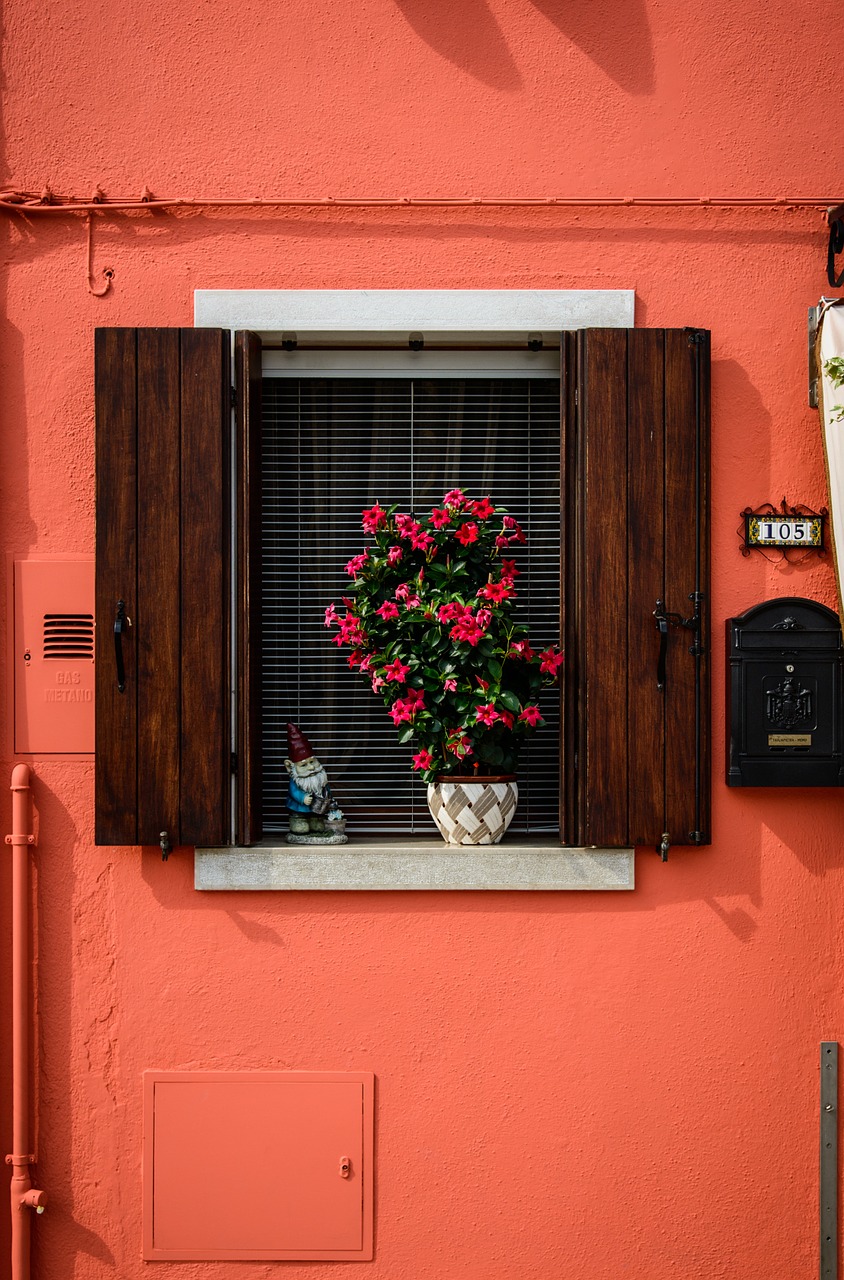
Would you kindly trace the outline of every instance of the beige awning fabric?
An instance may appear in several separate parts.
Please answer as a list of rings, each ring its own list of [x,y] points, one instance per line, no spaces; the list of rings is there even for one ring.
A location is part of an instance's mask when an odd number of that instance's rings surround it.
[[[844,621],[844,587],[841,582],[844,571],[844,386],[836,386],[825,371],[826,362],[834,357],[844,357],[844,306],[824,304],[820,319],[818,344],[819,366],[819,405],[828,478],[830,502],[829,534],[835,562],[839,610],[839,615]]]

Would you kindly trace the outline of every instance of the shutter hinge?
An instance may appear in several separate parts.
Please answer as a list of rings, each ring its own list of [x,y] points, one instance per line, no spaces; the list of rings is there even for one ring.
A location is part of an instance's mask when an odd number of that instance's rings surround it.
[[[690,346],[701,345],[705,342],[706,334],[703,330],[691,329],[687,331],[687,338]]]
[[[230,767],[232,775],[237,775],[238,771],[238,758],[236,753],[232,752],[230,758]]]

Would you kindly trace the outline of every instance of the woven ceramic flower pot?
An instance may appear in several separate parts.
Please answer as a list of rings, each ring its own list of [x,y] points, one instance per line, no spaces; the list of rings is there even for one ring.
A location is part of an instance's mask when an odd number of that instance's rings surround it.
[[[446,776],[428,785],[427,798],[431,814],[446,843],[458,845],[485,845],[498,843],[511,823],[518,801],[518,788],[514,774],[486,778]]]

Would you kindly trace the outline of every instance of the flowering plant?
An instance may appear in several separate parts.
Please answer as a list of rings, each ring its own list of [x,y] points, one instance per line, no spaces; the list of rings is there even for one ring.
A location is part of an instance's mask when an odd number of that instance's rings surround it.
[[[334,603],[325,610],[325,626],[340,628],[333,643],[349,647],[348,666],[359,671],[383,699],[403,744],[413,738],[419,746],[412,765],[429,782],[439,774],[481,769],[482,773],[512,772],[522,740],[544,722],[536,700],[542,686],[555,682],[564,655],[552,646],[535,653],[526,628],[512,618],[519,572],[512,551],[526,540],[518,522],[487,497],[475,502],[457,487],[445,494],[441,505],[421,519],[376,504],[362,513],[362,529],[375,540],[344,566],[352,580],[342,616]]]

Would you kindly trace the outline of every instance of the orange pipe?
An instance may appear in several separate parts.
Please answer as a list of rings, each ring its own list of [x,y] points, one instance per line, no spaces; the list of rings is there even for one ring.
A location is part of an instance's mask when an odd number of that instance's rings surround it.
[[[29,766],[21,764],[14,768],[11,781],[12,801],[12,834],[6,837],[6,843],[12,846],[12,1063],[13,1085],[13,1153],[5,1158],[12,1168],[11,1185],[11,1280],[29,1280],[31,1220],[29,1209],[42,1213],[46,1203],[45,1192],[33,1188],[30,1171],[34,1158],[30,1148],[29,1031],[30,1013],[29,970],[29,849],[35,842],[32,826]]]
[[[88,200],[56,196],[49,192],[39,194],[5,190],[0,193],[0,210],[30,214],[58,215],[75,212],[220,208],[288,208],[347,207],[384,208],[407,207],[555,207],[570,208],[631,207],[680,208],[715,207],[761,209],[775,208],[822,209],[833,213],[840,202],[838,197],[783,196],[769,197],[714,196],[710,197],[614,196],[559,197],[555,196],[502,197],[488,196],[355,196],[335,197],[326,196],[229,198],[225,197],[182,197],[158,198],[145,194],[138,198],[110,198],[100,195]]]

